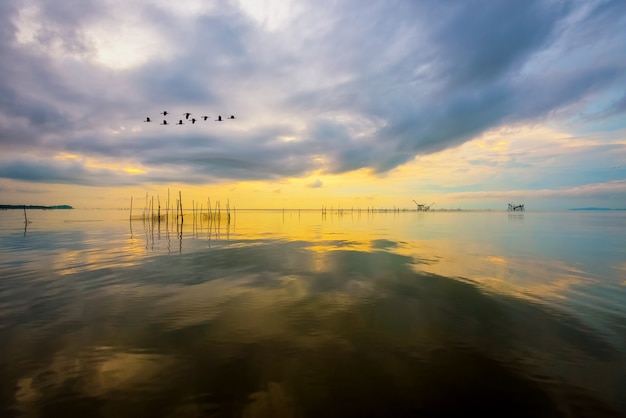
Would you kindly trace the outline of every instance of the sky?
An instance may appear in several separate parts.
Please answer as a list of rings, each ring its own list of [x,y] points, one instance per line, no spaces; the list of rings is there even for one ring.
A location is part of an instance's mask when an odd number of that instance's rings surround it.
[[[151,196],[163,202],[181,192],[185,208],[209,199],[240,208],[412,208],[418,202],[442,209],[506,209],[508,203],[524,203],[527,209],[548,210],[581,207],[626,208],[626,2],[622,0],[457,0],[374,0],[366,2],[354,0],[176,0],[2,0],[0,10],[0,204],[68,204],[78,208],[122,208]],[[187,111],[198,121],[193,124],[182,115]]]

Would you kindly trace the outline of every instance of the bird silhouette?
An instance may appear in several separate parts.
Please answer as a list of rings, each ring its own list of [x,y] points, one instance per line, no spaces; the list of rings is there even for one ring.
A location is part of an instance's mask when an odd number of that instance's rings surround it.
[[[197,119],[193,118],[191,120],[193,125],[194,123],[195,125],[196,120]]]
[[[203,120],[206,121],[209,117],[210,116],[202,116]]]
[[[164,121],[160,124],[163,125],[168,125],[168,122],[166,120],[162,120]]]
[[[232,115],[227,119],[235,119],[235,117],[236,116]]]
[[[217,121],[222,121],[222,119],[221,115],[219,115]]]
[[[161,112],[161,114],[165,116],[169,113],[167,111],[165,111]]]
[[[183,114],[188,121],[190,115],[192,114],[188,112]]]
[[[183,125],[184,124],[182,120],[178,120],[180,121],[176,124],[179,125]]]
[[[146,117],[146,120],[143,122],[151,122],[151,121],[150,117]]]

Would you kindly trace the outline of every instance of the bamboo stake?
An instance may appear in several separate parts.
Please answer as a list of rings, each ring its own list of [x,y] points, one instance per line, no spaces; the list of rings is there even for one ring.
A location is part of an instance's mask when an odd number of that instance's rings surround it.
[[[182,199],[182,195],[180,190],[179,193],[179,199],[181,215],[181,224],[184,223],[183,210]]]

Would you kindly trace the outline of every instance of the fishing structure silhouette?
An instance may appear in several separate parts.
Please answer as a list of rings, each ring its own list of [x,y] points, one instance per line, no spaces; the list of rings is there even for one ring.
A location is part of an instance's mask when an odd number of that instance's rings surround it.
[[[435,204],[434,202],[429,205],[424,204],[420,204],[416,202],[413,198],[413,201],[416,205],[416,211],[429,211],[434,204]]]

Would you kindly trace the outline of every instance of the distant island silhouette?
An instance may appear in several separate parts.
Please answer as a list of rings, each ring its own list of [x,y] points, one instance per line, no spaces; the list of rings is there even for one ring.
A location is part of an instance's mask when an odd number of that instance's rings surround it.
[[[37,205],[10,205],[0,204],[0,210],[13,209],[46,209],[44,210],[51,209],[74,209],[72,206],[68,205],[55,205],[51,206]]]

